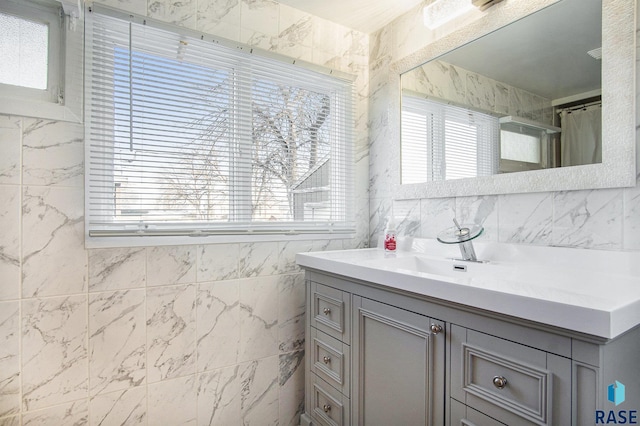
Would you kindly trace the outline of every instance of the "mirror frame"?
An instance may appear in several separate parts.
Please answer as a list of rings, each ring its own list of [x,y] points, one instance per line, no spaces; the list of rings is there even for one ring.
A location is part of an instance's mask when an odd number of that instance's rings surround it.
[[[635,73],[636,49],[635,21],[636,9],[635,1],[621,0],[602,0],[602,101],[602,130],[603,134],[602,163],[596,164],[501,174],[491,176],[403,185],[399,183],[400,172],[397,181],[393,186],[397,199],[410,199],[574,190],[625,187],[636,186],[636,146],[635,129],[636,77]],[[400,128],[401,92],[400,75],[418,66],[537,11],[563,0],[527,0],[504,2],[493,7],[478,20],[439,39],[391,65],[390,72],[391,105],[389,105],[389,123],[392,133],[398,136],[394,147],[399,153],[394,158],[400,159]]]

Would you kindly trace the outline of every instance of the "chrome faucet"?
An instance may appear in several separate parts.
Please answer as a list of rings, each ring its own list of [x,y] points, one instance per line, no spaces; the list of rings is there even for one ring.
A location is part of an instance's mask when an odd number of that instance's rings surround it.
[[[455,232],[455,236],[459,239],[459,246],[462,258],[461,260],[477,262],[477,257],[471,240],[475,237],[471,235],[470,229],[466,227],[461,227],[457,220],[453,217],[453,221],[457,229]]]
[[[455,227],[447,229],[439,234],[437,238],[441,243],[450,244],[458,244],[461,254],[461,260],[473,262],[479,262],[476,255],[472,242],[472,240],[482,234],[483,230],[482,226],[474,226],[471,228],[461,226],[454,217],[453,220]]]

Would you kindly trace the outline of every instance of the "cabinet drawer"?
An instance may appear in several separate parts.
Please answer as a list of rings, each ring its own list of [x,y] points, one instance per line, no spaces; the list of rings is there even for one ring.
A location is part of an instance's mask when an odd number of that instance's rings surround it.
[[[310,398],[311,410],[312,417],[320,424],[330,426],[349,425],[349,399],[338,391],[316,376],[312,374],[311,381],[311,394]]]
[[[349,397],[349,368],[350,350],[349,346],[334,338],[311,327],[310,333],[311,345],[311,370],[316,374],[345,395]]]
[[[452,325],[452,396],[462,402],[506,423],[552,425],[551,408],[551,399],[553,374],[547,369],[547,354],[539,350]]]
[[[493,419],[451,398],[451,417],[450,426],[504,426],[504,424]]]
[[[315,282],[311,282],[310,287],[311,319],[311,326],[316,328],[327,334],[348,344],[350,339],[350,294]]]

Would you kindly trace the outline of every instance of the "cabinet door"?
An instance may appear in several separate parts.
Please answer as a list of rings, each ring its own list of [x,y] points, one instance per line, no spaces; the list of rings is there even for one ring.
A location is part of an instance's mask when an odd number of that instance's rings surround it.
[[[353,299],[352,394],[352,425],[441,425],[444,421],[444,365],[445,331],[444,323],[409,311],[360,297],[355,295]],[[435,335],[430,328],[432,324],[441,328]]]

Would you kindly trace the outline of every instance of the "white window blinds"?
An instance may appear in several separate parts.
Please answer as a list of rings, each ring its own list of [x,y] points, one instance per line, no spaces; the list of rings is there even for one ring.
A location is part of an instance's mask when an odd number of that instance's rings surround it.
[[[403,94],[402,105],[401,136],[402,183],[415,183],[491,175],[497,173],[499,162],[499,122],[497,117],[470,110]]]
[[[354,228],[352,139],[353,123],[353,85],[351,81],[251,52],[250,48],[230,47],[205,36],[135,18],[111,16],[95,6],[87,16],[86,52],[87,122],[86,148],[88,232],[90,236],[119,235],[204,235],[211,234],[352,232]]]

